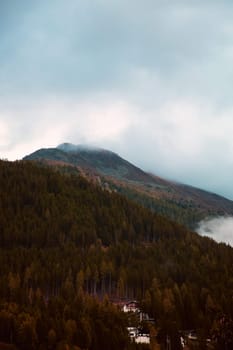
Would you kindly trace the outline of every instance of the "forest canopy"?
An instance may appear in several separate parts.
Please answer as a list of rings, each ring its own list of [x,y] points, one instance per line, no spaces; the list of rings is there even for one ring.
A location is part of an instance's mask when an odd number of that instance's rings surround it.
[[[201,237],[179,225],[128,200],[121,195],[104,190],[81,177],[73,174],[62,174],[54,170],[25,161],[13,162],[0,161],[0,342],[12,344],[19,349],[62,349],[66,346],[92,350],[105,349],[128,349],[132,346],[127,333],[127,319],[110,300],[116,299],[121,300],[134,299],[138,300],[142,309],[154,319],[156,328],[160,331],[160,342],[164,341],[163,334],[172,334],[179,330],[194,329],[203,334],[214,339],[214,346],[220,349],[225,333],[233,318],[233,248],[224,244],[218,244],[209,238]]]

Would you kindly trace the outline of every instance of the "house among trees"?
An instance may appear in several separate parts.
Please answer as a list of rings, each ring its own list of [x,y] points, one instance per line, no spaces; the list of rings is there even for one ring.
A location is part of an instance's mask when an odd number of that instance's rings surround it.
[[[128,330],[131,341],[136,343],[139,344],[150,344],[150,336],[149,334],[141,333],[139,329],[136,327],[128,327],[127,330]]]
[[[135,339],[135,343],[140,344],[150,344],[150,338],[149,334],[141,334],[143,335],[138,335]]]
[[[150,344],[150,337],[149,333],[145,333],[140,327],[128,327],[127,329],[132,342],[134,342],[140,344]],[[140,325],[143,320],[149,319],[149,316],[141,311],[139,307],[139,303],[138,302],[134,300],[135,301],[130,301],[124,304],[122,310],[127,313],[132,313],[136,314],[140,323]]]
[[[124,303],[123,310],[125,312],[133,312],[135,313],[140,312],[139,305],[137,301],[131,301],[127,302],[125,305]]]

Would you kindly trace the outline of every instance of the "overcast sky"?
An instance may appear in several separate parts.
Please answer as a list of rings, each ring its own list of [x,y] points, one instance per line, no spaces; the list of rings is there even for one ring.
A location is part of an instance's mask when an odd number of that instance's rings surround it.
[[[213,191],[233,199],[232,177],[233,173],[233,22],[233,2],[225,0],[86,0],[6,0],[0,2],[0,157],[15,160],[40,148],[55,146],[61,142],[86,143],[110,149],[144,169],[165,177]]]

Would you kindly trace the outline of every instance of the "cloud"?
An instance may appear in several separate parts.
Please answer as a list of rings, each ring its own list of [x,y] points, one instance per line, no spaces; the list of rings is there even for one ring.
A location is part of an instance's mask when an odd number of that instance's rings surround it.
[[[208,236],[212,238],[218,242],[224,242],[231,245],[233,248],[233,217],[219,217],[211,219],[201,221],[198,228],[197,232],[201,235],[206,236]]]
[[[204,105],[198,101],[184,100],[178,100],[170,101],[155,109],[139,111],[141,118],[137,118],[137,120],[122,138],[124,147],[123,154],[140,166],[159,175],[197,186],[233,198],[233,192],[230,185],[231,181],[231,175],[233,171],[233,162],[230,155],[232,151],[232,140],[231,131],[233,127],[232,113],[232,109],[222,111],[217,116],[215,111],[210,107]]]
[[[30,5],[25,1],[18,12],[8,5],[7,19],[1,35],[1,82],[5,92],[10,93],[19,89],[28,93],[67,92],[77,91],[81,92],[96,89],[112,89],[120,91],[134,88],[133,72],[143,69],[147,69],[150,75],[158,75],[166,86],[167,93],[193,94],[198,87],[205,96],[211,88],[215,96],[219,100],[219,89],[216,85],[216,79],[222,83],[227,77],[231,61],[232,37],[232,28],[228,2],[208,2],[190,1],[188,5],[186,1],[148,1],[147,6],[141,1],[105,1],[101,0],[85,1],[70,0],[68,5],[64,0],[55,0],[50,3],[43,0]],[[228,89],[226,84],[220,84],[225,93]],[[224,66],[224,72],[219,70],[218,65]],[[146,96],[149,90],[144,86]],[[228,84],[232,85],[231,81],[227,79]]]
[[[9,128],[8,127],[7,123],[0,120],[0,139],[3,144],[7,144],[10,132]]]
[[[0,136],[0,155],[12,159],[24,156],[37,148],[53,146],[65,141],[76,143],[86,142],[109,148],[142,167],[157,174],[214,191],[233,199],[230,173],[233,174],[233,162],[230,156],[233,150],[231,131],[233,127],[232,81],[233,29],[231,16],[233,5],[231,1],[199,0],[152,1],[130,0],[109,1],[105,0],[77,0],[31,1],[25,0],[19,1],[13,0],[2,5],[0,15]]]
[[[21,158],[26,154],[37,148],[48,147],[53,147],[62,142],[67,140],[76,143],[80,143],[103,144],[109,141],[113,142],[120,139],[125,130],[132,124],[135,116],[135,109],[124,101],[118,100],[111,100],[110,96],[97,97],[90,100],[75,101],[75,99],[69,98],[58,99],[55,97],[35,101],[29,105],[25,105],[21,100],[15,103],[13,107],[9,102],[0,112],[0,116],[3,121],[0,125],[0,135],[4,136],[0,145],[0,151],[4,157],[13,158]]]

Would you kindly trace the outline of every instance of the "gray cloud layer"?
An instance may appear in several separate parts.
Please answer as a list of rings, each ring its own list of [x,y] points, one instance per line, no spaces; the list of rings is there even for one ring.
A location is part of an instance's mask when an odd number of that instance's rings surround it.
[[[98,0],[86,0],[20,1],[12,0],[0,4],[0,156],[15,159],[29,153],[39,147],[53,146],[64,141],[93,143],[111,149],[148,170],[164,176],[205,188],[233,198],[231,179],[233,168],[232,152],[233,108],[231,92],[233,88],[233,29],[232,20],[233,4],[229,1],[184,1],[120,0],[116,1]]]

